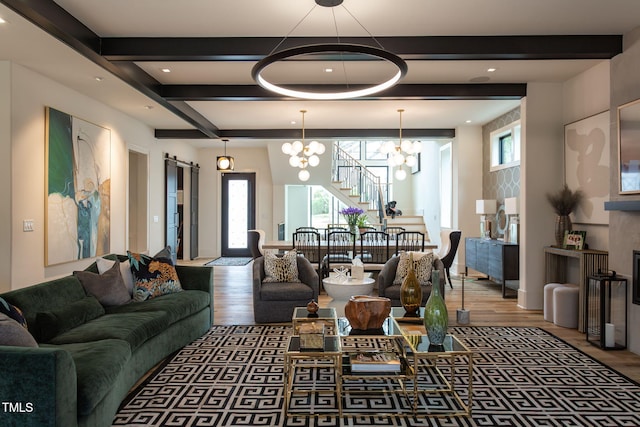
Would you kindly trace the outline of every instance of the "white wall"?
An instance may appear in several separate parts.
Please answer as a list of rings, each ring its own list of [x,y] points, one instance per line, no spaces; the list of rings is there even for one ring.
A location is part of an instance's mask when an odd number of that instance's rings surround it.
[[[610,216],[609,239],[611,243],[609,253],[609,268],[628,279],[628,321],[627,328],[629,336],[628,348],[635,353],[640,354],[640,330],[636,327],[640,322],[640,305],[631,304],[631,290],[633,273],[632,250],[640,250],[640,212],[633,212],[611,211]],[[611,141],[617,141],[617,128],[616,113],[619,106],[640,98],[640,80],[637,73],[640,68],[640,27],[632,35],[628,40],[625,35],[625,51],[611,60],[611,109],[612,113]],[[618,146],[614,142],[611,147],[611,173],[610,186],[611,200],[640,200],[640,195],[618,195]]]
[[[434,141],[423,141],[422,146],[420,171],[413,175],[409,173],[407,179],[413,181],[412,186],[412,194],[411,198],[414,210],[419,213],[422,213],[431,243],[440,245],[440,196],[439,173],[439,149],[442,143]],[[406,204],[398,205],[405,212]]]
[[[553,83],[529,83],[527,89],[527,97],[522,101],[521,112],[522,136],[521,143],[521,184],[520,195],[521,199],[520,278],[520,285],[518,295],[518,306],[527,309],[543,309],[543,290],[545,282],[545,272],[543,248],[554,242],[554,225],[555,215],[546,199],[546,193],[561,187],[564,181],[563,157],[562,85]]]
[[[221,144],[220,147],[201,149],[197,152],[200,166],[200,186],[199,257],[218,257],[220,253],[221,220],[219,214],[222,208],[221,203],[221,174],[217,171],[215,163],[216,157],[224,153],[224,148]],[[265,230],[267,240],[276,239],[277,224],[281,219],[274,221],[274,208],[278,209],[279,204],[284,205],[284,198],[274,198],[274,189],[269,161],[268,148],[240,148],[227,144],[227,154],[234,157],[235,163],[234,172],[256,173],[256,228]]]
[[[563,85],[563,120],[565,125],[594,115],[610,109],[610,61],[603,62],[567,81]],[[587,241],[590,249],[609,250],[609,235],[608,224],[583,224],[575,223],[574,229],[586,230],[587,234]],[[616,144],[616,139],[611,139],[609,144]],[[611,121],[615,120],[615,112],[611,117]]]
[[[74,270],[85,268],[92,260],[83,260],[48,267],[44,267],[45,217],[45,107],[50,106],[64,112],[107,128],[111,129],[111,252],[123,253],[127,250],[126,227],[127,220],[128,146],[133,144],[148,151],[149,157],[150,202],[149,211],[150,218],[149,249],[152,254],[164,247],[164,196],[157,196],[164,194],[164,153],[169,152],[182,160],[197,162],[196,151],[178,141],[169,142],[156,140],[153,135],[153,129],[117,111],[19,65],[11,64],[11,110],[10,114],[11,184],[11,242],[2,242],[4,251],[9,246],[11,253],[11,288],[20,288],[49,279],[69,274]],[[33,219],[35,231],[27,233],[22,231],[22,219]],[[156,214],[160,221],[155,223],[150,219]],[[1,120],[6,120],[7,114],[0,114]]]
[[[11,64],[6,61],[0,61],[0,166],[0,198],[6,203],[2,203],[0,207],[0,293],[9,290],[11,286],[11,261],[12,257],[11,242],[12,219],[11,210],[11,204],[6,202],[10,200],[12,179],[11,176],[11,120]]]
[[[482,199],[482,161],[483,157],[482,130],[482,126],[464,126],[456,129],[456,137],[452,145],[453,169],[453,186],[454,190],[453,205],[454,216],[452,228],[462,230],[461,240],[457,255],[457,263],[454,267],[458,272],[464,270],[465,260],[465,237],[479,237],[479,227],[480,221],[479,217],[475,212],[475,204],[477,199]]]

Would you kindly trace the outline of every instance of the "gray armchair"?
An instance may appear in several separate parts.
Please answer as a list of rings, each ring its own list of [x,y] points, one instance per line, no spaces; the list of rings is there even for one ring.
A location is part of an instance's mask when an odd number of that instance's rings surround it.
[[[401,306],[400,299],[400,284],[395,285],[393,284],[396,274],[397,267],[401,256],[394,256],[387,261],[378,275],[377,282],[379,296],[389,298],[392,306]],[[444,265],[440,259],[436,258],[434,262],[435,266],[440,272],[440,281],[439,285],[441,294],[444,299],[445,293],[445,285],[446,283]],[[430,295],[431,290],[430,287],[422,286],[423,295],[422,296],[422,305],[423,307]]]
[[[299,278],[301,282],[297,283],[262,283],[265,277],[264,264],[264,257],[259,257],[254,260],[253,269],[253,299],[254,317],[256,323],[288,322],[292,320],[294,307],[305,306],[312,300],[318,301],[319,289],[319,278],[315,269],[307,259],[301,256],[296,257]]]

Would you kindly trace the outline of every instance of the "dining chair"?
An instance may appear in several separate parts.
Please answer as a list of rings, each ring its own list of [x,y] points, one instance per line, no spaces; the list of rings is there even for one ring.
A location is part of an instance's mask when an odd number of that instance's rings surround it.
[[[322,267],[321,263],[324,255],[321,251],[321,237],[319,232],[315,231],[298,231],[293,233],[293,248],[296,249],[298,255],[306,258],[313,266],[318,273],[321,282]]]
[[[383,231],[388,234],[391,240],[395,240],[397,235],[398,234],[402,232],[406,231],[404,227],[396,226],[389,226],[391,227],[386,227]]]
[[[449,247],[447,253],[441,259],[444,266],[445,274],[447,280],[451,288],[453,288],[449,270],[452,265],[458,249],[459,243],[461,239],[461,231],[453,231],[449,233]]]
[[[425,237],[424,233],[416,231],[404,231],[397,234],[396,239],[396,246],[395,255],[399,255],[403,251],[407,251],[424,252],[425,242]]]
[[[359,256],[364,264],[384,264],[390,258],[389,245],[389,236],[387,233],[379,231],[368,231],[360,235],[360,249]]]
[[[322,263],[323,273],[323,277],[327,277],[332,269],[341,266],[349,267],[352,263],[352,259],[355,254],[355,235],[349,231],[340,230],[342,231],[332,231],[328,233],[327,240],[327,252]]]

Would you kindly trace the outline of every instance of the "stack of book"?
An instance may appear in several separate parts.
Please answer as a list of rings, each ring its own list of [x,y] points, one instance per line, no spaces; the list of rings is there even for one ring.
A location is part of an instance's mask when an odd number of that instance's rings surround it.
[[[372,352],[363,352],[352,354],[350,356],[351,372],[387,372],[396,373],[401,371],[401,362],[399,357],[395,352],[376,351]]]

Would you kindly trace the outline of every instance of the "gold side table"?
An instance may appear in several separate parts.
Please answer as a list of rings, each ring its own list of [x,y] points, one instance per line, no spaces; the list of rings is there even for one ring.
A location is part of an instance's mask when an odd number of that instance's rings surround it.
[[[327,415],[324,414],[293,412],[289,411],[292,395],[297,393],[301,394],[326,393],[330,393],[335,395],[339,413],[342,413],[341,375],[342,371],[342,353],[340,337],[333,335],[324,335],[324,350],[300,350],[300,336],[294,335],[289,338],[284,355],[284,394],[285,400],[283,410],[285,417],[298,415],[307,416]],[[295,369],[302,368],[332,368],[334,372],[335,390],[318,390],[314,389],[294,390],[294,383]]]

